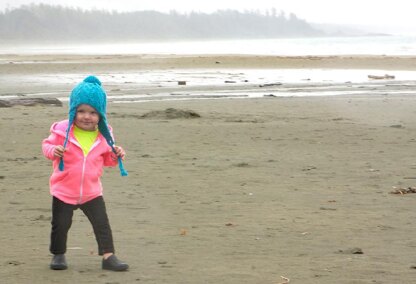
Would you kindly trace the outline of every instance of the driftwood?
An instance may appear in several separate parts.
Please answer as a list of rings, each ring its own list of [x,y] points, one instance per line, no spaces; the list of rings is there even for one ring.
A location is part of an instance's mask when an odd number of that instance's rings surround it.
[[[21,98],[17,99],[11,99],[7,100],[3,99],[0,99],[0,108],[3,108],[17,106],[28,106],[43,105],[62,106],[62,102],[59,100],[55,98]]]
[[[368,75],[368,78],[371,79],[376,80],[391,79],[395,79],[395,76],[387,74],[381,76],[375,75]]]
[[[282,276],[280,276],[283,281],[276,284],[288,284],[290,281],[290,279],[286,277]]]
[[[280,86],[283,84],[279,82],[276,83],[268,83],[259,85],[259,87],[269,87]]]
[[[390,194],[400,194],[400,195],[412,193],[416,193],[416,188],[410,187],[406,188],[397,188],[390,192]]]

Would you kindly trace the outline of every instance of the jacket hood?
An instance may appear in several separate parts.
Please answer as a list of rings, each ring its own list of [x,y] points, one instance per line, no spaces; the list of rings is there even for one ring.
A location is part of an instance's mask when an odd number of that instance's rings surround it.
[[[58,135],[61,136],[65,137],[66,135],[66,131],[68,127],[69,122],[68,120],[64,120],[62,121],[53,123],[50,129],[50,132]]]

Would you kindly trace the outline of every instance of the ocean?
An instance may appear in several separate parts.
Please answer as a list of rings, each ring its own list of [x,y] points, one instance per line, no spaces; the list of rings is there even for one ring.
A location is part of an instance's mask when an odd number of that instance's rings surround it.
[[[90,44],[69,43],[65,44],[58,43],[52,44],[5,44],[0,42],[0,54],[96,54],[100,55],[107,54],[157,54],[161,55],[166,54],[188,55],[199,54],[232,54],[265,55],[295,56],[318,55],[396,55],[401,56],[412,55],[416,55],[416,36],[361,36],[359,37],[328,37],[316,38],[262,39],[228,40],[184,41],[138,42],[102,43]]]

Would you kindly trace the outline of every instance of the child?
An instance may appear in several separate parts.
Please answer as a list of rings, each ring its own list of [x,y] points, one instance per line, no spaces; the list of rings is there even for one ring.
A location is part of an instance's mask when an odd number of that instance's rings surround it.
[[[88,218],[92,225],[97,242],[99,255],[103,255],[102,269],[117,271],[123,271],[128,269],[128,265],[117,259],[114,253],[112,234],[107,215],[104,200],[102,196],[102,187],[100,179],[103,166],[114,166],[118,164],[122,175],[127,175],[122,163],[125,153],[122,147],[115,146],[110,127],[108,126],[106,116],[106,95],[101,86],[101,82],[95,76],[89,76],[72,90],[69,102],[69,119],[54,123],[51,127],[51,135],[41,143],[44,156],[53,161],[53,172],[50,179],[50,192],[53,197],[52,206],[52,223],[50,249],[53,256],[50,268],[54,270],[63,270],[68,268],[65,257],[67,239],[67,235],[72,223],[73,211],[80,208]]]

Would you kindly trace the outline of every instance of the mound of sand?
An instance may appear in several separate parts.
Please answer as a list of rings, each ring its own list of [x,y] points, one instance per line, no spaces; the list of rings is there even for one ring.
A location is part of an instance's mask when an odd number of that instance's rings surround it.
[[[140,117],[144,118],[148,118],[165,119],[181,119],[185,118],[186,119],[193,118],[197,118],[201,117],[199,114],[193,111],[189,110],[184,110],[172,108],[168,108],[162,111],[152,111],[145,114]]]

